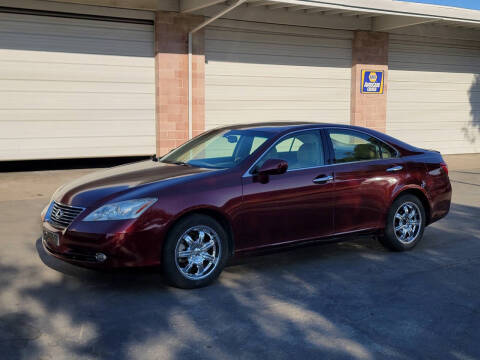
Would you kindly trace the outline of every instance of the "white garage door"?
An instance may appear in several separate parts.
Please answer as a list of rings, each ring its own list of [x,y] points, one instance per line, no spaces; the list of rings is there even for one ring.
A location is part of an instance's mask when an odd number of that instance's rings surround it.
[[[238,123],[277,121],[307,121],[341,123],[350,123],[350,90],[352,55],[352,34],[348,32],[318,31],[313,35],[292,34],[213,28],[208,28],[206,32],[205,49],[206,58],[205,81],[206,128]]]
[[[397,35],[392,35],[390,39],[387,132],[391,135],[419,147],[435,149],[447,154],[480,152],[480,47],[475,47],[473,42],[421,39]]]
[[[0,160],[41,159],[137,155],[153,154],[155,142],[153,24],[145,24],[17,14],[0,13]]]

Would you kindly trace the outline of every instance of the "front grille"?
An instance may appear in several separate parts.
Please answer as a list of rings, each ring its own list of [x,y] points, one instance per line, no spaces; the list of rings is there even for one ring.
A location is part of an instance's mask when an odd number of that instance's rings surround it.
[[[84,208],[70,206],[61,204],[54,201],[50,214],[49,222],[54,226],[60,228],[64,228],[68,227],[79,214],[83,212]]]

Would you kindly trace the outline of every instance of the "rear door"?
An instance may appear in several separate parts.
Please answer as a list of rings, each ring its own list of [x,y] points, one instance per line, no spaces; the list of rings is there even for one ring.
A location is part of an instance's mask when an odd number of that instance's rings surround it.
[[[325,165],[324,147],[325,141],[320,135],[320,130],[303,130],[286,136],[278,140],[257,162],[242,178],[244,199],[241,213],[243,227],[241,244],[248,248],[253,248],[319,237],[331,234],[333,230],[333,174],[331,165]],[[289,167],[286,173],[269,177],[268,182],[262,183],[255,174],[255,169],[262,165],[268,159],[281,159],[287,161]]]
[[[392,192],[404,176],[405,172],[404,166],[395,149],[376,138],[366,133],[348,129],[327,129],[328,140],[333,156],[335,185],[334,198],[335,207],[334,224],[335,233],[347,233],[352,231],[365,230],[384,226],[385,218],[390,202]]]

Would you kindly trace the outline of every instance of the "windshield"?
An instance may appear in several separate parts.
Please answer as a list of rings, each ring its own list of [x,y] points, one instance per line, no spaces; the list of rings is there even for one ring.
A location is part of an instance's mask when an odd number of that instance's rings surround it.
[[[229,130],[221,129],[211,131],[199,136],[169,153],[160,159],[161,162],[168,163],[173,163],[182,165],[187,164],[193,166],[211,168],[232,168],[240,163],[257,149],[274,134],[258,130]]]

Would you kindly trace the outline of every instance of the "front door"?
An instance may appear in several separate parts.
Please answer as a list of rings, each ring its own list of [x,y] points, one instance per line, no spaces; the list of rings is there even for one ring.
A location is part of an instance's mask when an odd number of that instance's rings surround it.
[[[316,238],[328,235],[333,232],[333,187],[332,166],[325,166],[324,145],[319,130],[305,130],[286,135],[275,143],[259,160],[252,170],[242,178],[243,190],[243,198],[241,216],[243,228],[241,234],[241,244],[242,250],[259,247]],[[270,175],[267,182],[261,182],[254,172],[268,159],[279,159],[287,161],[289,166],[286,173],[278,175]]]

